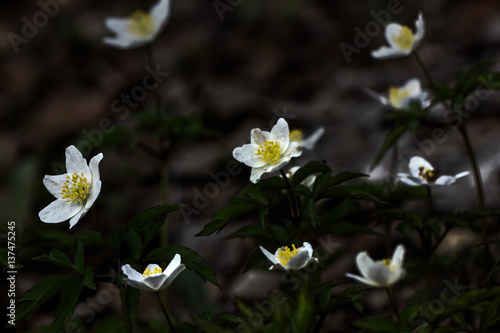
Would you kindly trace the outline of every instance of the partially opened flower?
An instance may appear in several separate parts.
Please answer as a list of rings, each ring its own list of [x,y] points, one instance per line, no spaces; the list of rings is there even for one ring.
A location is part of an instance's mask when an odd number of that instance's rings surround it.
[[[185,265],[181,263],[181,258],[179,254],[176,254],[173,259],[164,271],[156,264],[149,264],[142,274],[133,269],[129,264],[122,266],[122,270],[127,277],[128,278],[124,278],[128,285],[140,289],[140,290],[156,292],[168,287],[177,276],[185,269]]]
[[[439,170],[434,168],[430,163],[423,158],[418,156],[413,156],[410,160],[409,164],[410,174],[398,173],[397,180],[402,182],[410,186],[416,186],[427,185],[431,186],[435,185],[439,186],[444,185],[449,185],[453,184],[456,180],[462,177],[469,175],[470,173],[469,171],[465,171],[458,174],[454,176],[444,175],[439,177]]]
[[[165,25],[167,21],[170,11],[170,0],[160,0],[150,9],[149,13],[142,11],[137,11],[127,18],[110,17],[105,20],[105,26],[117,36],[113,37],[104,37],[103,42],[108,45],[123,49],[135,48],[146,44],[154,40],[159,34]]]
[[[42,221],[48,223],[59,223],[70,219],[70,229],[87,213],[99,195],[101,188],[101,184],[98,165],[103,157],[102,152],[91,159],[89,166],[80,152],[73,144],[66,149],[66,165],[67,173],[55,176],[47,175],[44,178],[43,183],[56,200],[39,212],[39,216]]]
[[[406,56],[418,47],[424,35],[425,30],[423,18],[420,12],[418,18],[415,23],[416,29],[415,35],[408,26],[403,26],[397,23],[391,23],[386,26],[385,31],[385,35],[390,47],[384,46],[371,52],[373,58],[383,59]]]
[[[307,266],[312,261],[318,262],[317,258],[313,257],[313,250],[311,246],[308,242],[304,242],[302,247],[296,248],[294,244],[291,251],[289,247],[284,246],[276,250],[275,255],[272,254],[261,246],[260,245],[260,249],[264,254],[273,264],[269,269],[299,270]]]
[[[316,177],[315,175],[311,175],[307,177],[299,184],[306,186],[310,189],[312,189]],[[294,167],[290,168],[286,174],[289,179],[291,180],[296,171],[300,169],[299,165]]]
[[[298,147],[304,148],[310,150],[314,149],[315,146],[317,141],[321,138],[324,133],[324,131],[323,127],[319,127],[315,132],[305,139],[301,130],[295,129],[290,132],[290,141],[292,142],[296,142],[300,146]]]
[[[277,171],[286,165],[293,157],[297,157],[301,155],[302,151],[297,142],[291,142],[289,136],[289,128],[287,122],[281,117],[275,126],[271,130],[271,132],[263,131],[257,128],[251,131],[251,143],[238,147],[233,150],[233,157],[240,162],[252,168],[250,179],[254,184],[259,181],[263,173]]]
[[[430,100],[428,100],[428,93],[422,90],[420,82],[418,79],[411,79],[402,86],[400,87],[390,87],[387,95],[378,94],[372,91],[367,89],[366,92],[371,96],[375,98],[385,105],[389,105],[396,109],[405,109],[409,108],[410,102],[413,101],[419,101],[423,108],[430,106]]]
[[[347,272],[346,277],[352,278],[364,284],[375,287],[389,287],[391,286],[400,280],[405,276],[406,272],[403,267],[403,265],[405,250],[404,246],[400,244],[396,248],[393,254],[392,258],[385,259],[378,261],[373,261],[371,257],[365,252],[360,252],[356,257],[356,265],[361,276],[351,274]]]

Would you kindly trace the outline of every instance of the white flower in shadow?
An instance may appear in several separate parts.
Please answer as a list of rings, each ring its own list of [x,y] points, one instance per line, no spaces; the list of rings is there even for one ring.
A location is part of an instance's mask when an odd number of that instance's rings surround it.
[[[436,186],[450,185],[460,178],[469,175],[470,171],[465,171],[453,176],[445,175],[439,176],[439,170],[435,169],[430,163],[423,158],[418,156],[413,156],[410,160],[409,164],[410,174],[400,173],[397,174],[397,181],[400,181],[410,186],[423,186],[421,185]]]
[[[314,261],[318,262],[317,258],[313,257],[313,250],[311,246],[308,242],[304,242],[302,247],[296,248],[293,244],[291,249],[285,246],[277,249],[274,255],[272,254],[261,246],[260,245],[260,249],[263,253],[273,264],[269,269],[274,269],[295,270],[299,270],[307,266],[310,262]]]

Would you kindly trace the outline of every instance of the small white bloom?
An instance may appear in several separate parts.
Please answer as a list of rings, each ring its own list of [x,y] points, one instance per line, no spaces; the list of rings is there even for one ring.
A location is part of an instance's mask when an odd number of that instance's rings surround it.
[[[48,191],[57,199],[38,213],[41,221],[48,223],[59,223],[70,219],[70,229],[87,213],[99,195],[101,188],[101,183],[98,166],[99,163],[103,157],[102,153],[95,156],[90,160],[89,166],[78,149],[73,145],[66,148],[66,164],[67,174],[53,176],[49,175],[45,176],[43,182]]]
[[[181,263],[181,258],[179,254],[176,254],[173,259],[164,271],[156,264],[149,264],[142,274],[133,269],[129,264],[122,266],[122,270],[127,277],[128,278],[124,278],[128,285],[140,289],[140,290],[156,292],[168,287],[177,276],[180,273],[185,269],[185,265]]]
[[[417,79],[411,79],[402,86],[400,87],[389,87],[387,95],[378,94],[370,90],[366,89],[366,91],[369,95],[378,100],[384,105],[389,105],[396,109],[407,109],[411,101],[414,100],[419,101],[422,107],[425,108],[430,105],[430,100],[428,100],[428,93],[422,90],[420,81]]]
[[[321,138],[324,133],[324,131],[323,127],[319,127],[315,132],[305,139],[301,130],[295,129],[290,132],[290,141],[295,143],[296,141],[299,146],[299,147],[304,148],[310,150],[314,149],[315,146],[317,141]]]
[[[386,26],[385,31],[385,35],[390,47],[384,46],[371,52],[372,58],[383,59],[406,56],[418,47],[424,35],[425,30],[423,18],[420,12],[418,18],[415,23],[416,27],[416,33],[414,34],[411,29],[406,26],[403,26],[397,23],[391,23]]]
[[[307,177],[300,183],[310,189],[312,189],[316,177],[315,175],[311,175]],[[296,166],[289,169],[289,170],[286,174],[289,180],[290,179],[291,180],[296,171],[301,168],[298,166]]]
[[[260,249],[264,254],[273,264],[269,269],[299,270],[307,266],[310,262],[314,261],[318,262],[317,258],[313,257],[313,250],[311,246],[308,242],[304,242],[302,247],[296,248],[295,249],[295,245],[292,245],[292,250],[285,246],[277,249],[274,255],[269,252],[260,245]]]
[[[405,250],[404,246],[400,244],[396,248],[391,259],[386,259],[378,261],[373,261],[371,257],[365,252],[358,253],[356,260],[356,265],[362,276],[354,275],[347,272],[346,277],[352,278],[364,284],[375,287],[389,287],[391,286],[400,280],[405,276],[406,272],[403,267],[403,265]]]
[[[105,26],[117,36],[113,37],[106,37],[102,40],[107,45],[116,47],[122,49],[126,49],[138,47],[146,44],[154,40],[159,34],[165,25],[169,16],[170,10],[170,0],[161,0],[152,6],[149,12],[137,11],[127,18],[108,17],[105,21]]]
[[[281,117],[275,126],[271,130],[271,132],[263,131],[257,128],[251,131],[251,143],[238,147],[233,150],[233,157],[240,162],[252,168],[250,179],[254,184],[259,181],[263,173],[277,171],[286,165],[293,157],[297,157],[302,154],[302,150],[296,142],[290,142],[289,135],[289,128],[287,122]]]
[[[439,176],[439,170],[433,168],[433,166],[427,161],[421,157],[417,156],[413,156],[410,160],[409,164],[410,174],[398,173],[397,180],[402,182],[410,186],[416,186],[427,185],[431,186],[436,185],[449,185],[453,184],[456,180],[462,177],[469,175],[469,171],[462,172],[454,176],[442,175],[444,176]]]

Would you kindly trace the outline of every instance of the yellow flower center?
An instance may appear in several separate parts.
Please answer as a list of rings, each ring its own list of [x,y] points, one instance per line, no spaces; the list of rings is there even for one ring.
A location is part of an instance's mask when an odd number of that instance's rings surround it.
[[[67,180],[64,183],[61,192],[61,198],[66,200],[68,202],[77,202],[81,204],[85,201],[89,192],[90,185],[86,177],[82,174],[78,175],[76,172],[71,175],[66,175]]]
[[[162,269],[157,267],[152,271],[145,269],[144,273],[141,275],[145,278],[155,275],[160,274],[162,273]]]
[[[391,265],[391,258],[389,258],[381,260],[382,264],[383,264],[393,273],[394,273],[396,268],[395,265]]]
[[[439,174],[439,170],[431,170],[425,167],[421,166],[420,166],[418,170],[419,170],[419,177],[420,177],[426,181],[429,182],[433,182],[437,179]]]
[[[303,139],[303,134],[301,130],[295,129],[290,132],[289,137],[290,141],[295,142],[296,142],[300,145]]]
[[[154,26],[152,16],[147,13],[143,11],[139,10],[131,14],[130,19],[131,17],[131,22],[127,26],[128,30],[133,34],[140,37],[145,37],[150,35],[153,31]]]
[[[295,245],[292,244],[292,246],[293,250],[291,250],[287,247],[285,246],[279,249],[278,252],[277,256],[283,266],[286,266],[289,261],[296,255],[299,250],[300,249],[296,249]]]
[[[390,87],[389,90],[389,101],[392,106],[398,109],[401,105],[402,100],[409,96],[410,92],[408,89],[395,87]]]
[[[276,141],[270,141],[266,140],[263,145],[259,145],[259,147],[255,155],[260,156],[261,159],[265,162],[269,164],[273,165],[278,163],[281,157],[281,155],[280,144]]]
[[[403,26],[401,30],[400,31],[399,35],[392,35],[394,43],[401,49],[404,50],[409,50],[412,48],[414,41],[414,36],[411,30],[407,26]]]

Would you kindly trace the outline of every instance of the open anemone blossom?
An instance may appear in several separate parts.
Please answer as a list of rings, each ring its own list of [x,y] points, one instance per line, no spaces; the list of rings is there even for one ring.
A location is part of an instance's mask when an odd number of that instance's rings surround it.
[[[271,132],[263,131],[257,128],[251,130],[251,143],[238,147],[233,150],[233,157],[240,162],[252,168],[250,179],[253,183],[257,183],[260,179],[263,173],[277,171],[284,167],[293,157],[297,157],[302,154],[302,150],[297,142],[290,141],[288,123],[281,117],[276,124],[271,130]]]
[[[310,150],[314,149],[315,146],[317,141],[321,138],[324,133],[324,131],[323,127],[319,127],[315,132],[305,139],[301,130],[295,129],[290,132],[290,141],[295,143],[296,141],[299,146],[299,147],[304,148]]]
[[[169,16],[170,10],[170,0],[161,0],[154,4],[148,13],[140,10],[133,13],[130,17],[126,18],[109,17],[105,21],[105,26],[117,36],[113,37],[104,37],[103,42],[108,45],[122,49],[126,49],[138,47],[146,44],[154,40],[159,34],[165,25]]]
[[[403,26],[397,23],[391,23],[386,26],[385,31],[385,35],[390,47],[383,46],[378,49],[371,52],[372,57],[378,59],[383,59],[406,56],[418,47],[424,35],[425,31],[423,18],[420,12],[418,18],[415,23],[416,29],[415,35],[408,26]]]
[[[99,195],[101,188],[101,183],[98,166],[103,156],[102,152],[91,159],[89,165],[80,152],[73,144],[66,149],[66,165],[67,173],[53,176],[47,175],[44,177],[43,182],[47,189],[56,199],[39,213],[40,220],[47,223],[59,223],[70,219],[70,229],[81,219],[91,207]]]
[[[395,87],[393,86],[388,89],[388,94],[386,95],[379,94],[368,89],[365,90],[370,96],[380,101],[384,105],[389,105],[395,109],[408,109],[411,101],[419,101],[423,109],[430,105],[430,100],[428,100],[428,93],[422,90],[420,81],[417,79],[409,79],[403,86],[399,87]]]
[[[378,287],[389,287],[391,286],[400,280],[406,275],[406,271],[404,270],[403,265],[405,250],[404,246],[400,244],[396,248],[393,254],[392,258],[385,259],[378,261],[373,261],[371,257],[365,252],[360,252],[356,257],[356,265],[362,276],[354,275],[347,272],[346,276],[369,286]]]
[[[430,163],[423,158],[418,156],[413,156],[410,160],[409,164],[410,174],[398,173],[397,180],[402,182],[410,186],[417,186],[426,185],[431,186],[435,185],[439,186],[444,185],[449,185],[453,184],[456,180],[462,177],[469,175],[470,173],[469,171],[465,171],[458,174],[454,176],[445,175],[439,176],[439,170],[434,168]]]
[[[181,263],[181,258],[179,254],[176,254],[173,259],[164,271],[156,264],[149,264],[142,274],[133,269],[129,264],[122,266],[122,270],[127,277],[128,278],[124,278],[128,285],[141,290],[156,292],[168,287],[177,276],[185,269],[185,265]]]
[[[312,261],[318,262],[318,258],[312,257],[313,253],[313,250],[311,246],[308,242],[304,242],[302,247],[296,248],[294,244],[291,251],[289,247],[285,246],[277,249],[274,255],[272,254],[261,246],[260,245],[260,249],[264,254],[273,264],[269,269],[274,269],[295,270],[299,270],[307,266]]]

